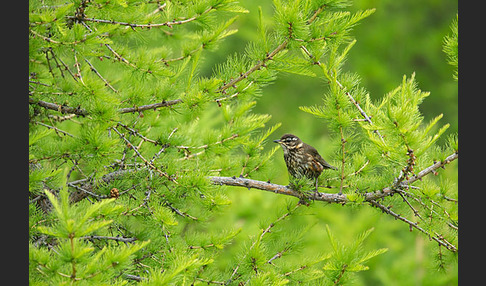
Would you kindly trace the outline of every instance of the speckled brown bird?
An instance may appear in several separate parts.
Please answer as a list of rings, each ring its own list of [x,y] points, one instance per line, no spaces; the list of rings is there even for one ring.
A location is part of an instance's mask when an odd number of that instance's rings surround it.
[[[330,169],[337,170],[337,168],[331,165],[323,159],[315,148],[305,143],[299,138],[292,134],[284,134],[280,139],[272,141],[281,145],[284,153],[284,158],[289,174],[295,178],[300,178],[304,177],[315,180],[315,190],[317,193],[318,187],[318,178],[324,169]]]

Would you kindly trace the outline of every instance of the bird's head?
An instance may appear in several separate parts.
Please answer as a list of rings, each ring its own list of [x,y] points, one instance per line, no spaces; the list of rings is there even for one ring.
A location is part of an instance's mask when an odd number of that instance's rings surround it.
[[[284,134],[280,139],[272,141],[279,144],[280,144],[284,150],[291,149],[302,146],[302,144],[303,142],[296,136],[292,134]]]

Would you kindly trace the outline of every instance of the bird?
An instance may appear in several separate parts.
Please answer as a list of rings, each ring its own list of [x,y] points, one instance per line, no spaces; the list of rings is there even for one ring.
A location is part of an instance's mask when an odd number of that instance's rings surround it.
[[[273,142],[277,143],[282,147],[284,155],[284,160],[290,175],[295,178],[300,178],[304,177],[315,180],[315,192],[318,192],[318,178],[324,169],[331,169],[336,170],[338,169],[325,161],[315,148],[305,143],[298,137],[288,133],[281,136],[281,138],[273,141]]]

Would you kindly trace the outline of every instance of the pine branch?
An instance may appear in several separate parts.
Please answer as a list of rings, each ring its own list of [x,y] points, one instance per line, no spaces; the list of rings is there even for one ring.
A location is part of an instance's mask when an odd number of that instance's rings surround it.
[[[123,108],[119,110],[117,111],[122,114],[126,113],[135,112],[140,112],[144,111],[158,108],[163,107],[167,107],[181,103],[183,101],[180,99],[174,99],[176,100],[171,100],[167,101],[163,100],[162,102],[152,104],[129,108]]]
[[[177,181],[166,173],[158,168],[152,163],[150,162],[142,156],[135,146],[126,138],[125,134],[119,132],[116,128],[117,127],[112,127],[112,131],[113,129],[127,144],[127,146],[131,148],[136,154],[145,164],[147,166],[151,169],[157,172],[162,176],[177,184]]]
[[[270,232],[270,231],[276,224],[284,219],[294,212],[297,208],[301,206],[300,202],[291,209],[287,209],[289,211],[280,217],[275,221],[269,224],[269,225],[266,229],[262,231],[261,235],[253,242],[244,258],[239,261],[241,262],[237,265],[232,273],[231,277],[225,282],[226,285],[230,284],[233,280],[233,278],[236,274],[242,262],[253,248],[254,248],[256,244],[262,240],[265,235],[266,234]],[[268,263],[272,261],[270,260]]]
[[[415,228],[424,233],[431,239],[437,241],[440,245],[453,252],[457,252],[457,247],[448,241],[441,235],[434,231],[432,233],[418,226],[418,222],[413,222],[402,216],[390,210],[390,208],[378,203],[377,200],[399,193],[407,204],[411,208],[415,215],[422,219],[418,212],[403,195],[404,191],[399,188],[411,188],[411,184],[431,173],[435,173],[435,170],[442,167],[458,158],[458,153],[456,152],[449,156],[444,161],[436,162],[423,170],[409,179],[400,183],[399,187],[387,187],[380,190],[364,193],[362,194],[364,202],[369,202],[371,205],[380,209],[384,212],[408,224],[411,229]],[[219,177],[213,176],[209,178],[212,184],[219,185],[225,185],[243,187],[250,189],[253,188],[271,192],[278,194],[297,197],[301,200],[302,193],[285,186],[239,177]],[[343,194],[337,194],[316,192],[309,195],[308,199],[330,203],[338,203],[345,204],[348,200],[347,195]],[[276,257],[270,260],[278,258]]]
[[[87,111],[78,107],[76,107],[76,108],[58,104],[52,103],[47,102],[39,100],[35,100],[31,98],[29,98],[29,104],[36,104],[47,109],[54,110],[60,112],[64,114],[74,114],[82,116],[86,116],[88,113]]]
[[[38,33],[33,30],[29,30],[29,31],[34,37],[38,37],[47,42],[55,44],[64,45],[76,45],[80,43],[82,43],[86,41],[86,37],[80,40],[71,42],[61,42],[51,39],[53,38],[46,37]]]
[[[431,233],[424,229],[420,227],[419,227],[417,222],[413,222],[402,216],[392,211],[391,211],[390,207],[387,207],[381,204],[374,200],[370,200],[369,202],[374,206],[382,210],[383,212],[388,214],[392,216],[396,219],[398,219],[410,225],[410,229],[415,228],[420,231],[427,235],[428,235],[428,237],[434,240],[449,250],[453,252],[458,252],[457,247],[452,244],[446,240],[443,236],[434,232],[435,235],[431,235]]]
[[[118,93],[118,90],[117,90],[106,80],[92,64],[89,60],[85,58],[85,60],[88,64],[93,72],[105,83],[105,85],[109,87],[113,92]]]
[[[343,264],[340,272],[336,280],[335,280],[333,285],[340,285],[337,283],[339,283],[343,276],[346,271],[347,266],[348,266],[347,264]]]
[[[205,11],[190,18],[182,20],[178,20],[170,21],[162,23],[144,24],[131,23],[112,20],[100,19],[84,17],[74,16],[67,16],[68,19],[72,19],[81,22],[87,21],[88,22],[92,22],[106,24],[111,24],[123,26],[128,26],[132,28],[151,28],[162,27],[166,26],[167,27],[172,28],[172,26],[185,24],[191,22],[195,20],[199,17],[210,12],[216,8],[214,7],[208,7]]]
[[[227,83],[218,89],[218,92],[224,93],[226,89],[227,89],[233,86],[237,83],[244,79],[246,79],[249,75],[258,70],[266,66],[265,63],[271,60],[273,60],[273,57],[286,48],[286,47],[289,42],[288,38],[286,39],[262,60],[260,61],[246,72],[243,74]]]
[[[56,133],[61,133],[68,136],[72,137],[76,137],[75,136],[71,134],[56,127],[45,124],[41,122],[35,121],[31,121],[35,124],[37,124],[48,128],[51,129],[55,130]]]
[[[344,91],[346,95],[355,106],[363,117],[365,121],[367,121],[371,126],[373,123],[371,120],[371,119],[361,107],[357,101],[354,98],[348,91]],[[373,132],[379,136],[383,144],[387,145],[386,144],[383,137],[378,130],[373,130]],[[344,86],[336,79],[336,84],[343,90],[344,90]]]
[[[138,239],[134,237],[130,238],[127,238],[118,236],[114,237],[108,236],[101,236],[91,235],[89,236],[80,237],[80,239],[86,239],[91,240],[95,239],[102,240],[111,240],[123,242],[128,243],[132,243]]]
[[[299,198],[302,198],[302,193],[285,186],[272,183],[239,177],[230,177],[210,176],[209,178],[212,184],[217,185],[224,185],[258,189],[261,190],[283,195],[292,196]],[[457,152],[447,157],[444,161],[436,162],[408,180],[402,182],[399,187],[406,188],[416,181],[431,173],[437,169],[442,167],[458,158],[458,154]],[[316,192],[308,197],[308,199],[332,203],[345,203],[348,201],[347,196],[348,195],[342,194]],[[369,202],[384,198],[393,195],[399,191],[395,188],[387,187],[379,190],[363,193],[364,201]]]
[[[89,114],[89,112],[79,107],[74,108],[69,106],[46,102],[41,100],[35,100],[29,97],[29,104],[36,104],[47,109],[48,109],[60,112],[64,114],[74,114],[82,116],[85,116]],[[118,112],[122,114],[134,112],[140,112],[148,110],[154,110],[161,107],[169,107],[180,103],[183,101],[180,99],[176,99],[174,100],[164,101],[157,103],[152,104],[119,109]]]
[[[434,164],[421,171],[417,174],[413,176],[409,179],[402,182],[402,185],[409,185],[413,183],[418,180],[420,180],[425,176],[433,172],[438,168],[442,168],[447,164],[457,159],[458,157],[458,152],[457,150],[454,154],[450,155],[443,161],[434,162]]]
[[[359,104],[350,93],[351,92],[345,91],[345,87],[336,79],[335,78],[335,82],[341,90],[343,90],[345,94],[353,104],[358,110],[363,117],[363,120],[367,122],[371,125],[373,124],[370,117],[367,114],[361,107]],[[308,57],[312,60],[314,64],[319,66],[324,69],[324,67],[320,61],[313,55],[312,55],[304,45],[300,47]],[[386,145],[384,138],[380,133],[378,130],[373,130],[374,133],[378,135],[384,145]]]

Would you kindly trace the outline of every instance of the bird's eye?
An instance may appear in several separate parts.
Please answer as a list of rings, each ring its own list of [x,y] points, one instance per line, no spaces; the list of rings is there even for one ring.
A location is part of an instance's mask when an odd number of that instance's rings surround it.
[[[297,139],[298,138],[295,137],[291,138],[291,140],[296,141]]]

